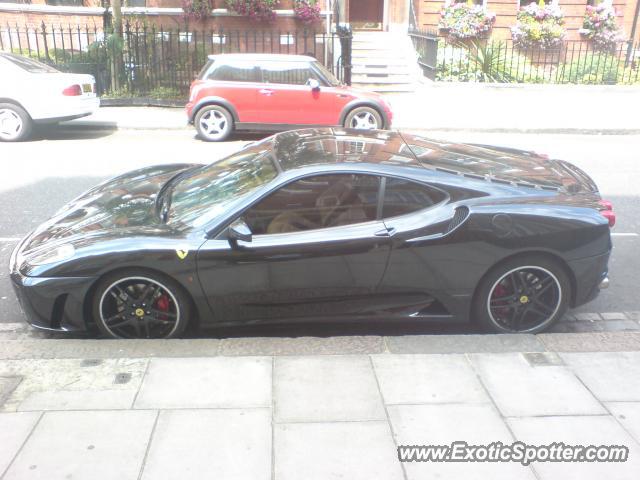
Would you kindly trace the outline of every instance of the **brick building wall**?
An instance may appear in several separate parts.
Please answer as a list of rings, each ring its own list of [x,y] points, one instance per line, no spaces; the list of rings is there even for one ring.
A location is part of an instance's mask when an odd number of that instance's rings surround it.
[[[511,38],[510,27],[516,24],[516,17],[519,7],[517,0],[486,0],[486,9],[496,14],[496,20],[492,34],[492,38],[503,39]],[[584,16],[588,0],[559,0],[559,5],[564,14],[568,40],[581,40],[578,31],[582,26]],[[436,29],[440,16],[440,12],[445,4],[444,0],[415,0],[415,7],[417,11],[417,23],[421,28]],[[630,35],[636,4],[637,0],[613,0],[612,3],[616,11],[618,22],[623,28],[626,36]],[[636,32],[636,40],[640,40],[640,32]],[[529,4],[531,0],[523,0],[523,5]]]
[[[31,0],[28,5],[16,4],[0,0],[0,26],[7,25],[34,28],[40,27],[43,22],[48,25],[82,27],[101,27],[103,23],[103,10],[100,6],[100,0],[84,0],[84,7],[47,6],[46,0]],[[312,27],[308,27],[293,17],[291,11],[295,0],[281,0],[277,6],[277,16],[275,22],[256,22],[242,16],[220,10],[226,8],[224,0],[214,0],[213,5],[215,9],[212,16],[203,21],[189,21],[189,28],[193,30],[211,29],[216,30],[221,28],[231,30],[279,30],[283,32],[301,30],[305,28],[322,31],[325,23],[321,22]],[[147,0],[145,9],[135,8],[126,8],[126,0],[123,0],[123,19],[172,29],[185,28],[185,22],[181,8],[181,0]],[[319,0],[320,7],[324,12],[326,1]],[[37,9],[30,9],[33,5]]]

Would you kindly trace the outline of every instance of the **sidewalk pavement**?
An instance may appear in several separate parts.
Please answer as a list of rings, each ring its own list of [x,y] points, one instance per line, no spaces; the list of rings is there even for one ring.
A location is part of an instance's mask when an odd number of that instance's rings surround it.
[[[413,93],[390,94],[386,95],[394,110],[394,128],[430,130],[459,130],[485,132],[532,133],[640,134],[640,87],[628,86],[593,86],[510,84],[506,85],[440,82],[418,85]],[[66,123],[70,125],[97,128],[141,129],[182,129],[189,128],[183,108],[136,107],[102,107],[95,115]]]
[[[261,480],[324,480],[342,478],[351,480],[496,479],[637,479],[640,468],[640,332],[625,332],[525,335],[420,335],[389,337],[346,337],[316,338],[302,354],[300,348],[309,338],[247,338],[146,341],[36,339],[27,331],[23,336],[0,338],[0,426],[0,476],[3,480],[28,479],[201,480],[207,478]],[[510,444],[516,439],[536,446],[560,441],[572,445],[626,445],[631,451],[626,463],[535,463],[528,467],[515,463],[400,463],[397,456],[397,445],[440,445],[463,440],[473,445]]]

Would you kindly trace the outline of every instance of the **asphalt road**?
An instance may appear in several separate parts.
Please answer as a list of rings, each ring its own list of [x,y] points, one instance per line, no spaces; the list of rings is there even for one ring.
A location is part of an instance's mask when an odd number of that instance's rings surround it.
[[[64,204],[96,183],[125,171],[152,164],[180,162],[211,162],[260,137],[246,135],[221,144],[210,144],[196,140],[191,130],[115,131],[99,131],[73,130],[68,128],[43,132],[34,141],[20,144],[0,144],[0,153],[4,174],[0,179],[0,204],[4,208],[0,220],[0,290],[0,323],[20,322],[23,317],[10,286],[6,267],[13,247],[18,239],[52,214]],[[640,219],[637,212],[640,201],[640,170],[639,166],[640,136],[631,136],[487,134],[436,131],[429,134],[435,138],[528,148],[570,161],[587,171],[597,182],[604,196],[614,203],[618,222],[614,230],[614,252],[610,265],[611,286],[594,301],[574,312],[611,312],[640,311],[638,282],[640,238]],[[330,330],[305,327],[305,334],[329,334],[333,331],[346,334],[361,333],[361,327],[336,327]],[[451,333],[465,327],[434,328],[431,333]],[[385,333],[390,327],[374,327],[376,333]],[[291,329],[284,334],[296,334]]]

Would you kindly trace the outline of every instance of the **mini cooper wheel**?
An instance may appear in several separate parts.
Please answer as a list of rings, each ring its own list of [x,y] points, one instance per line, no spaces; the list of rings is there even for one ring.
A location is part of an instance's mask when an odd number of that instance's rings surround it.
[[[177,284],[168,278],[145,272],[126,272],[108,276],[101,280],[96,290],[93,305],[94,318],[101,333],[107,337],[118,338],[173,338],[179,336],[185,330],[190,314],[190,307],[188,299]]]
[[[380,113],[373,108],[369,107],[358,107],[349,112],[345,119],[344,126],[345,128],[349,128],[362,130],[381,129],[383,128],[383,122]]]
[[[565,271],[554,262],[545,258],[529,257],[510,261],[491,271],[484,280],[474,302],[474,311],[481,325],[491,331],[502,333],[537,333],[547,328],[565,314],[571,295],[570,282]]]
[[[204,141],[222,141],[227,139],[232,133],[234,128],[232,116],[227,109],[218,105],[210,105],[202,108],[197,114],[194,122],[199,135]]]
[[[24,140],[30,136],[33,126],[31,118],[25,110],[15,104],[0,103],[0,141],[12,142],[16,142]]]

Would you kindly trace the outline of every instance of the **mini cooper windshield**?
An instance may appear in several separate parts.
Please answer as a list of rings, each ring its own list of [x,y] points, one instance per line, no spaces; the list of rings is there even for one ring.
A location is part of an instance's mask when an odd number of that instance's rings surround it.
[[[174,222],[196,226],[200,226],[205,224],[225,210],[228,206],[246,196],[258,188],[274,179],[278,173],[269,144],[260,143],[254,145],[231,156],[205,167],[195,169],[174,185],[171,191],[166,194],[170,196],[167,224]]]

